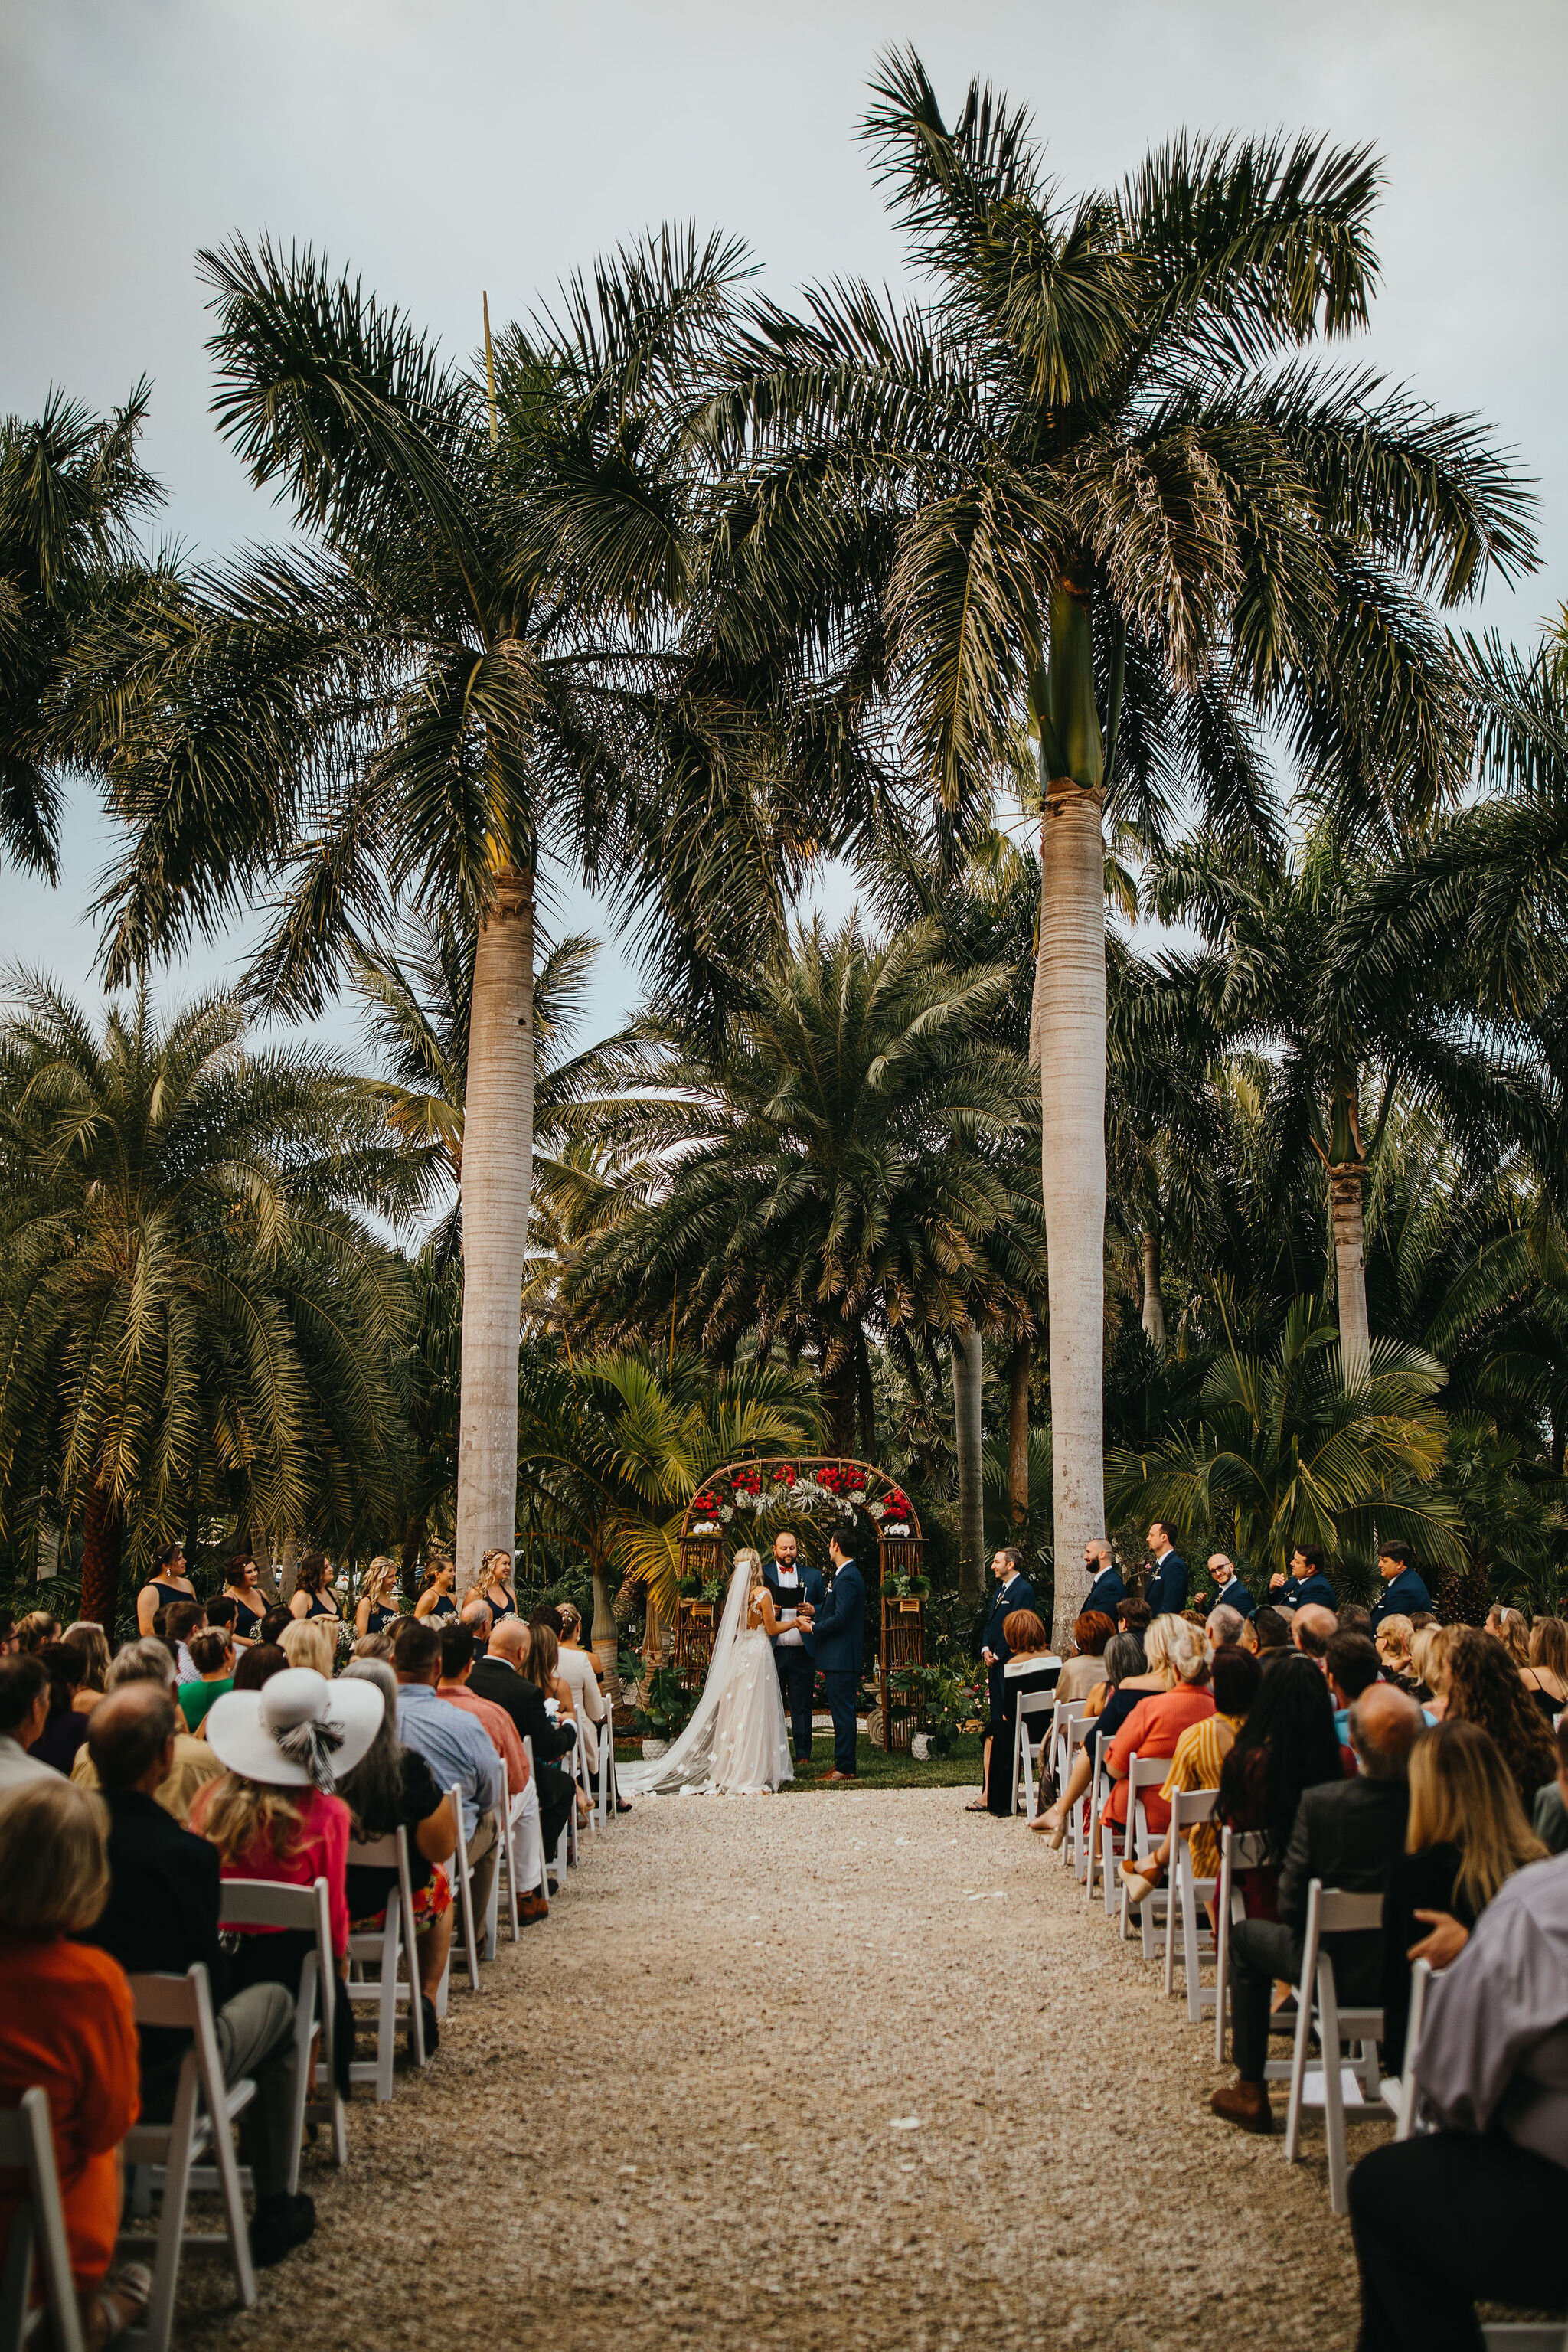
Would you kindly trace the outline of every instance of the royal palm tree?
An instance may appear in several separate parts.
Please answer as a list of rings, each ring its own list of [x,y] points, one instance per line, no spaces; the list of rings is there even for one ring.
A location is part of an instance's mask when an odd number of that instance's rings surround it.
[[[1032,1087],[1023,1057],[991,1041],[994,1016],[1011,982],[1005,969],[949,967],[931,923],[872,946],[853,919],[834,934],[816,923],[754,982],[752,1000],[716,1052],[673,1059],[662,1075],[670,1101],[647,1107],[640,1132],[670,1155],[621,1214],[584,1244],[562,1283],[566,1311],[610,1336],[669,1328],[729,1361],[746,1334],[816,1359],[825,1392],[828,1443],[844,1452],[874,1445],[869,1345],[890,1344],[911,1368],[944,1340],[959,1349],[965,1332],[1025,1318],[1044,1281],[1038,1201],[1016,1181],[1014,1144],[1032,1126]]]
[[[242,1009],[224,997],[203,998],[161,1022],[144,989],[101,1024],[43,982],[13,975],[11,1008],[0,1027],[0,1516],[6,1534],[40,1515],[52,1529],[83,1531],[82,1612],[113,1631],[123,1547],[143,1561],[160,1538],[186,1527],[198,1485],[232,1498],[245,1525],[317,1528],[323,1539],[354,1537],[394,1508],[401,1472],[397,1356],[406,1336],[407,1296],[400,1262],[365,1219],[416,1211],[423,1192],[416,1159],[386,1136],[375,1107],[354,1082],[310,1054],[249,1050]]]
[[[1366,324],[1377,271],[1369,232],[1379,177],[1371,154],[1301,140],[1172,140],[1118,188],[1064,204],[1047,186],[1025,114],[975,84],[951,124],[917,57],[886,59],[864,130],[914,266],[931,284],[931,310],[897,311],[858,285],[813,292],[798,316],[757,304],[712,428],[745,477],[731,535],[735,626],[784,593],[809,613],[821,660],[883,695],[908,771],[926,784],[951,838],[1007,772],[1026,708],[1038,733],[1042,877],[1034,1028],[1041,1075],[1057,1555],[1072,1563],[1103,1522],[1101,1388],[1105,1160],[1105,818],[1131,824],[1151,840],[1190,814],[1228,839],[1279,828],[1255,729],[1272,725],[1305,767],[1337,757],[1370,798],[1421,806],[1457,788],[1465,766],[1465,705],[1427,601],[1452,604],[1532,561],[1526,494],[1472,421],[1436,414],[1368,374],[1322,369],[1300,355]]]
[[[1423,1351],[1394,1341],[1374,1340],[1365,1359],[1347,1362],[1336,1328],[1313,1300],[1296,1300],[1275,1349],[1265,1358],[1226,1347],[1208,1369],[1194,1420],[1144,1449],[1113,1448],[1106,1467],[1112,1518],[1148,1516],[1224,1540],[1234,1528],[1237,1561],[1266,1573],[1307,1542],[1370,1558],[1373,1540],[1405,1539],[1447,1566],[1462,1562],[1454,1503],[1434,1482],[1445,1454],[1445,1419],[1432,1401],[1444,1383],[1444,1368]]]
[[[1322,1171],[1333,1237],[1339,1328],[1347,1363],[1364,1360],[1371,1337],[1366,1283],[1365,1185],[1394,1108],[1421,1111],[1479,1164],[1493,1164],[1510,1143],[1554,1156],[1560,1114],[1554,1088],[1524,1065],[1512,1027],[1479,1011],[1474,984],[1444,978],[1422,957],[1379,958],[1375,967],[1346,951],[1345,930],[1359,922],[1362,898],[1382,883],[1381,865],[1327,815],[1297,845],[1244,858],[1195,842],[1156,861],[1151,898],[1158,914],[1197,929],[1205,946],[1161,959],[1137,1010],[1152,1027],[1186,1050],[1215,1056],[1242,1049],[1268,1057],[1272,1069],[1268,1101],[1283,1160],[1312,1157]]]
[[[148,575],[135,536],[138,522],[160,504],[163,493],[137,456],[150,391],[143,381],[121,407],[102,417],[52,390],[38,418],[0,417],[0,854],[54,881],[65,770],[84,764],[85,748],[70,723],[68,689],[77,636],[83,624],[137,598]]]
[[[657,908],[668,894],[669,740],[698,741],[706,710],[682,702],[671,630],[694,573],[694,472],[684,427],[705,391],[704,342],[724,313],[741,256],[731,245],[667,234],[566,289],[558,317],[501,334],[487,371],[450,366],[409,320],[310,253],[236,242],[200,259],[214,298],[219,425],[255,481],[286,499],[301,537],[198,573],[143,607],[135,629],[108,632],[83,666],[104,681],[96,708],[134,849],[106,901],[110,981],[268,898],[273,919],[248,985],[268,1007],[312,1013],[393,926],[395,903],[465,925],[475,941],[463,1097],[463,1323],[457,1553],[465,1574],[514,1524],[520,1297],[528,1231],[534,1095],[534,919],[541,860],[554,856]],[[658,775],[668,784],[658,817],[641,810]]]

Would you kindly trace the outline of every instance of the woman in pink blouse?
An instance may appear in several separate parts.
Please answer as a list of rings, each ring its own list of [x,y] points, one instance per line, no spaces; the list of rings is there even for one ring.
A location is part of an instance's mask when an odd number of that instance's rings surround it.
[[[1106,1769],[1115,1784],[1101,1818],[1106,1823],[1125,1826],[1129,1809],[1128,1776],[1131,1758],[1171,1758],[1184,1731],[1214,1713],[1215,1702],[1207,1683],[1207,1654],[1201,1632],[1173,1612],[1154,1618],[1144,1639],[1147,1666],[1165,1677],[1166,1689],[1142,1699],[1115,1733],[1107,1755]],[[1142,1799],[1149,1829],[1159,1832],[1169,1827],[1170,1807],[1157,1789],[1147,1789]]]

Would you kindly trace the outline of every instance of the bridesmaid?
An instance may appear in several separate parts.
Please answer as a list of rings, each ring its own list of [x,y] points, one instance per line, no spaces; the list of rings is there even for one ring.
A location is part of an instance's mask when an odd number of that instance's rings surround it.
[[[391,1558],[384,1555],[373,1559],[366,1570],[355,1612],[355,1632],[359,1638],[379,1632],[396,1622],[403,1613],[398,1589],[398,1563]]]
[[[331,1589],[335,1577],[326,1556],[319,1552],[310,1552],[301,1556],[298,1565],[296,1589],[289,1602],[289,1613],[296,1619],[331,1619],[342,1622],[342,1612]]]
[[[479,1577],[464,1596],[464,1603],[481,1598],[491,1610],[492,1625],[503,1617],[519,1614],[512,1578],[513,1555],[504,1549],[491,1549],[483,1557]]]
[[[186,1572],[183,1545],[178,1540],[164,1544],[155,1555],[152,1578],[137,1595],[138,1633],[143,1639],[152,1636],[158,1612],[178,1600],[195,1600],[195,1588]]]
[[[458,1616],[458,1605],[453,1596],[456,1576],[455,1564],[448,1559],[437,1557],[431,1559],[424,1572],[423,1588],[415,1606],[416,1618],[442,1620]]]
[[[234,1637],[237,1646],[245,1647],[255,1643],[265,1609],[259,1604],[260,1570],[254,1559],[247,1555],[236,1555],[227,1562],[223,1597],[235,1603]]]

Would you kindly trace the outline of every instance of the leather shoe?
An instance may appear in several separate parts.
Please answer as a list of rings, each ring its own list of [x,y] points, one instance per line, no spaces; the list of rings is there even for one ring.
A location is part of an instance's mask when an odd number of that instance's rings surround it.
[[[1215,2091],[1211,2099],[1211,2110],[1217,2116],[1248,2132],[1266,2135],[1274,2130],[1274,2117],[1266,2084],[1238,2082]]]
[[[313,2234],[316,2216],[313,2200],[306,2194],[279,2192],[261,2201],[251,2221],[249,2233],[252,2260],[256,2267],[269,2267]]]
[[[826,1776],[826,1782],[852,1782],[858,1776],[852,1773],[847,1775],[835,1769]]]
[[[541,1893],[534,1891],[521,1896],[518,1902],[517,1912],[520,1924],[530,1924],[548,1917],[550,1910],[549,1902]]]

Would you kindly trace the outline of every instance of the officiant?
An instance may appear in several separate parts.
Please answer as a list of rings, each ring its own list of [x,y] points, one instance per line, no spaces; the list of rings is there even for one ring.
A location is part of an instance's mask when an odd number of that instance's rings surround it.
[[[763,1563],[763,1580],[772,1595],[775,1614],[784,1620],[784,1629],[772,1641],[784,1699],[790,1725],[796,1764],[811,1760],[813,1703],[816,1669],[811,1647],[792,1612],[804,1601],[819,1610],[826,1597],[825,1579],[817,1570],[799,1563],[797,1538],[786,1530],[774,1538],[772,1558]]]

